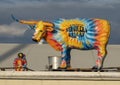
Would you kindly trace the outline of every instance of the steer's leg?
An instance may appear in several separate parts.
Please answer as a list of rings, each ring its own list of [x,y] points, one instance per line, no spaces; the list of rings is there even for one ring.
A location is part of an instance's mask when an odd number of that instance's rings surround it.
[[[93,67],[93,69],[100,70],[101,70],[101,69],[103,66],[104,59],[107,53],[106,46],[104,45],[100,46],[97,48],[98,53],[98,57],[96,61],[96,66]]]
[[[71,49],[67,49],[69,48],[65,49],[61,52],[62,56],[62,60],[61,63],[60,68],[69,68],[71,66],[70,63],[71,57],[70,53]]]

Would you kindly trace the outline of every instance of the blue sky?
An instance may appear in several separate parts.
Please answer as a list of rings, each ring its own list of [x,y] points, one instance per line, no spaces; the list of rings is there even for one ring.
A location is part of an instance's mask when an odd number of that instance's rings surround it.
[[[31,38],[33,34],[34,31],[30,30],[27,30],[27,26],[26,25],[22,25],[13,21],[11,18],[11,14],[13,14],[18,18],[20,19],[31,20],[31,19],[38,20],[52,21],[59,18],[64,18],[68,19],[77,18],[101,18],[109,20],[111,24],[111,34],[109,42],[109,44],[120,44],[120,37],[119,39],[120,33],[120,11],[120,0],[0,0],[0,43],[34,43]]]

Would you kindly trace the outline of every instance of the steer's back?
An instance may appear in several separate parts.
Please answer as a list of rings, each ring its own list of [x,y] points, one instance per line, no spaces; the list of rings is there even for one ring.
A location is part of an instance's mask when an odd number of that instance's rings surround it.
[[[82,18],[84,19],[78,18],[76,19],[69,19],[71,20],[61,19],[55,20],[54,25],[55,25],[55,29],[58,30],[59,30],[59,37],[60,35],[62,39],[61,39],[62,41],[60,42],[64,42],[67,46],[74,48],[87,49],[91,49],[95,47],[96,46],[100,45],[104,45],[108,42],[110,31],[110,25],[108,21],[106,20],[93,18],[89,19]],[[57,36],[58,35],[54,36],[57,37]]]

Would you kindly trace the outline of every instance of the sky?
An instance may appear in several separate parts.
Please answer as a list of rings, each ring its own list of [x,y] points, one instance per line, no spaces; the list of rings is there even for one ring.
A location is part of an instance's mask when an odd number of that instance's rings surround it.
[[[18,18],[18,19],[31,20],[39,20],[48,21],[52,21],[59,18],[71,19],[76,18],[100,18],[108,20],[111,24],[111,33],[109,41],[109,44],[120,44],[120,16],[120,0],[0,0],[0,43],[34,43],[36,42],[32,41],[32,36],[34,32],[33,30],[29,30],[27,27],[27,25],[23,25],[12,20],[11,15],[12,14]]]

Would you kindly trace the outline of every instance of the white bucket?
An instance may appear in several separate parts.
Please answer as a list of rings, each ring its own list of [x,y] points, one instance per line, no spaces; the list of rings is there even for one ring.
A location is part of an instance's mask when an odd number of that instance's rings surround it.
[[[48,56],[48,60],[50,69],[58,69],[59,65],[60,67],[61,60],[61,56]]]

